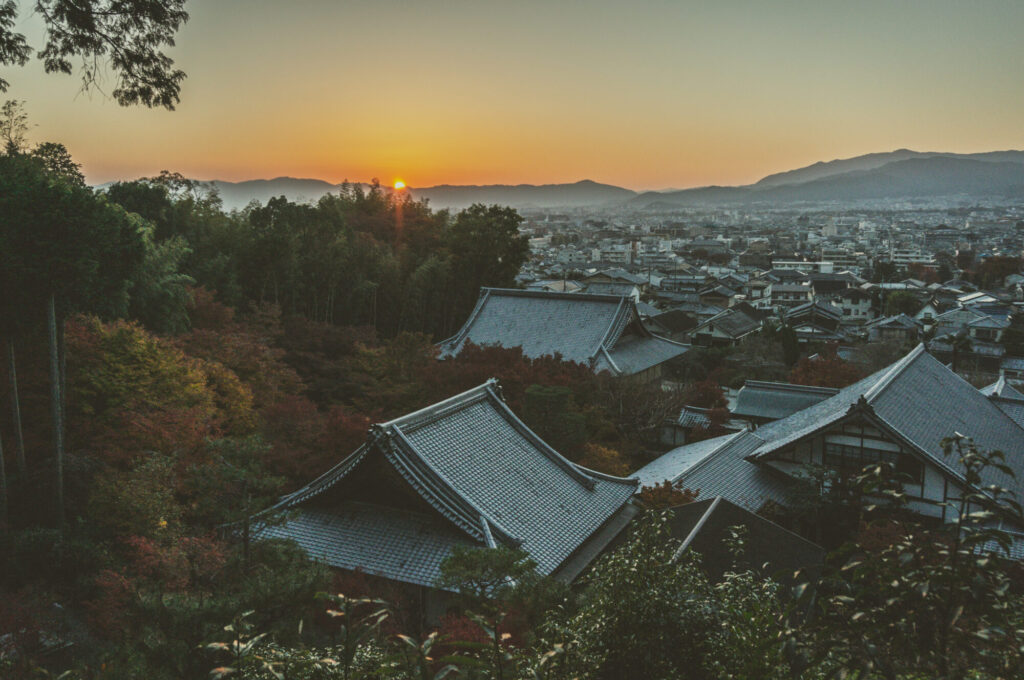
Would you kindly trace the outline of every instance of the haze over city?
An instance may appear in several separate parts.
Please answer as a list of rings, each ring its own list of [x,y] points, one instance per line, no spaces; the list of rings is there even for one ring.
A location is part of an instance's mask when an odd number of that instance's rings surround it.
[[[967,4],[951,2],[676,2],[618,3],[466,2],[300,3],[224,0],[190,5],[190,17],[170,54],[188,75],[177,111],[122,108],[100,93],[80,94],[78,77],[45,76],[37,59],[7,74],[11,94],[26,101],[34,139],[61,141],[72,151],[91,184],[152,175],[166,168],[198,179],[238,180],[287,176],[391,183],[399,177],[410,185],[571,182],[586,178],[639,190],[752,183],[765,175],[821,161],[907,147],[922,151],[977,152],[1021,147],[1020,111],[1024,108],[1018,28],[1024,24],[1024,3],[1002,0]],[[15,26],[38,45],[42,20],[24,15]]]

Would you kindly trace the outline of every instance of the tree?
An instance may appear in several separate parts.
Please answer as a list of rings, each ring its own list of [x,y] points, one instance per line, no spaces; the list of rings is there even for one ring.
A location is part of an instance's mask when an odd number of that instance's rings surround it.
[[[881,506],[882,522],[891,537],[872,545],[863,531],[859,540],[843,549],[848,558],[838,574],[828,580],[818,596],[823,604],[818,623],[815,660],[824,668],[865,677],[925,677],[946,680],[968,677],[1020,677],[1024,667],[1020,649],[1024,641],[1023,602],[999,556],[1010,547],[1010,535],[996,528],[999,517],[1020,523],[1022,511],[1006,489],[984,483],[985,469],[994,469],[1012,479],[1013,472],[999,452],[980,452],[970,439],[959,436],[943,441],[946,456],[957,458],[967,484],[959,499],[941,503],[953,520],[933,529],[908,520],[898,511],[907,501],[898,476],[885,464],[868,468],[855,482],[865,493],[890,500],[891,508]]]
[[[511,634],[502,628],[513,602],[521,600],[542,581],[536,571],[537,565],[523,549],[503,547],[484,549],[456,546],[441,564],[437,586],[458,592],[464,599],[468,615],[486,636],[487,644],[481,646],[485,658],[480,661],[489,667],[493,677],[500,680],[512,669],[512,656],[507,649]]]
[[[72,311],[115,312],[125,307],[128,299],[128,280],[141,260],[143,245],[138,223],[118,207],[97,196],[89,189],[47,172],[36,160],[18,155],[0,156],[0,270],[5,271],[3,298],[17,309],[16,319],[31,318],[31,312],[44,310],[49,342],[54,459],[56,520],[62,526],[64,516],[63,499],[64,415],[64,361],[61,355],[64,321]]]
[[[33,7],[45,24],[45,41],[38,55],[47,73],[72,74],[74,58],[79,58],[83,92],[95,89],[103,75],[105,66],[111,68],[117,79],[112,96],[122,106],[137,104],[172,109],[179,100],[180,87],[185,75],[162,50],[174,45],[174,35],[188,19],[184,0],[96,0],[86,3],[69,0],[36,0]],[[27,62],[32,50],[25,36],[13,30],[19,15],[19,3],[12,0],[0,3],[0,64],[22,66]],[[0,92],[6,91],[10,83],[0,78]]]
[[[547,648],[565,650],[549,664],[547,677],[567,678],[584,677],[599,680],[617,680],[621,678],[713,678],[710,667],[711,653],[720,642],[720,624],[708,602],[713,598],[710,585],[689,551],[677,560],[675,554],[680,542],[669,535],[668,522],[669,514],[651,511],[636,522],[634,532],[625,545],[600,559],[586,579],[580,607],[577,611],[554,609],[541,634]]]
[[[683,393],[683,401],[685,405],[708,409],[724,408],[728,405],[724,393],[714,374],[706,379],[689,385]]]
[[[921,305],[916,295],[908,291],[893,291],[886,296],[885,307],[885,315],[890,316],[904,314],[912,316],[918,311]]]
[[[4,144],[4,153],[10,155],[21,153],[26,145],[26,135],[28,131],[28,117],[24,109],[24,101],[14,100],[7,100],[0,109],[0,139]],[[3,6],[0,4],[0,18],[3,12]],[[2,79],[0,79],[0,91],[2,91]],[[2,29],[2,17],[0,19],[0,29]]]
[[[1002,337],[1002,341],[1007,354],[1019,357],[1024,356],[1024,310],[1016,309],[1009,319],[1010,325],[1005,329]]]
[[[457,214],[453,222],[444,235],[445,244],[452,255],[452,277],[459,282],[461,299],[457,300],[454,312],[455,325],[459,324],[470,313],[481,286],[513,287],[516,275],[529,255],[528,238],[518,232],[522,218],[513,208],[475,204]]]
[[[801,356],[801,350],[798,337],[795,330],[788,324],[783,324],[778,333],[783,352],[783,360],[787,366],[793,366]]]
[[[81,165],[75,162],[66,148],[62,143],[44,142],[37,145],[31,152],[31,156],[36,159],[42,164],[45,171],[54,176],[61,177],[69,183],[81,187],[85,187],[85,179],[81,171]]]
[[[796,384],[824,387],[842,388],[859,380],[863,375],[857,366],[840,358],[835,345],[827,345],[816,358],[805,357],[800,359],[794,367],[789,376],[789,382]]]
[[[978,286],[984,289],[1002,288],[1006,277],[1021,272],[1021,257],[994,256],[983,259],[975,272],[973,279]]]

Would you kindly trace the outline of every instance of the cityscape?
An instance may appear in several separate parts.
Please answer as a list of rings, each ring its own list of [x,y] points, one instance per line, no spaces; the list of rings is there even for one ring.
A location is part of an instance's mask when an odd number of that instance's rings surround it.
[[[1024,3],[883,2],[479,2],[283,3],[266,0],[0,0],[0,680],[1014,680],[1024,677],[1024,148],[1021,133]]]

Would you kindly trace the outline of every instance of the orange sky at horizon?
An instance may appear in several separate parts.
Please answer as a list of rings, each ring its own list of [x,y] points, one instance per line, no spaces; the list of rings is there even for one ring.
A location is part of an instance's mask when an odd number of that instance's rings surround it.
[[[188,74],[178,111],[123,109],[99,94],[79,95],[77,79],[43,73],[36,60],[27,68],[3,70],[12,87],[2,98],[24,99],[32,122],[31,141],[59,141],[68,146],[92,183],[154,175],[165,169],[199,179],[240,180],[283,176],[390,183],[401,177],[408,185],[556,183],[587,179],[641,190],[755,182],[765,175],[820,161],[900,148],[961,153],[1024,147],[1018,112],[1024,109],[1024,54],[1014,29],[1024,24],[1024,2],[987,0],[967,6],[947,0],[860,3],[738,0],[720,3],[682,2],[493,3],[462,0],[383,1],[372,6],[348,6],[325,0],[281,4],[266,0],[190,2],[191,17],[171,54]],[[18,27],[39,45],[37,18],[21,18]]]

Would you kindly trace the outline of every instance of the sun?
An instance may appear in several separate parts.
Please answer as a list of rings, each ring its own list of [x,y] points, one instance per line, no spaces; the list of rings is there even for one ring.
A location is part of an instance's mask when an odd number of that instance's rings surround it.
[[[394,183],[394,189],[397,190],[402,190],[406,188],[406,184],[401,180],[396,180]]]

